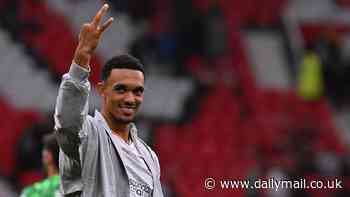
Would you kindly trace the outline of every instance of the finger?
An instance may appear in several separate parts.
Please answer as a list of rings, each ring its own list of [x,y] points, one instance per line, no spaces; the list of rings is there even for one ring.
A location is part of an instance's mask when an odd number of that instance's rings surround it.
[[[114,20],[114,18],[112,17],[108,19],[99,29],[99,30],[101,33],[105,31],[112,23]]]
[[[93,20],[91,24],[95,26],[96,28],[100,22],[102,18],[106,13],[109,7],[109,5],[108,4],[104,4],[100,10],[98,11]]]

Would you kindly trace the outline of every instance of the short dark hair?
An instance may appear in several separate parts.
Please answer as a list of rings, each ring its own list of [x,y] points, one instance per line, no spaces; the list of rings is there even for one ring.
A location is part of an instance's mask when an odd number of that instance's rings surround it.
[[[43,146],[46,150],[50,151],[53,156],[53,158],[55,162],[56,167],[58,168],[59,164],[59,146],[57,142],[56,138],[54,134],[46,134],[43,138]]]
[[[128,54],[123,54],[121,55],[115,56],[106,62],[102,69],[101,78],[105,82],[108,78],[113,68],[114,69],[129,69],[141,71],[145,76],[144,67],[142,63],[141,63],[139,59]]]

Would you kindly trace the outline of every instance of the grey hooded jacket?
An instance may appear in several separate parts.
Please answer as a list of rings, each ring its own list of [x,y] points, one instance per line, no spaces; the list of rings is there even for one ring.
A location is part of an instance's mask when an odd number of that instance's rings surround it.
[[[64,75],[60,86],[55,109],[55,132],[60,148],[59,168],[61,180],[61,192],[66,196],[99,197],[129,197],[130,195],[128,178],[121,154],[116,142],[112,138],[112,132],[102,115],[96,111],[94,117],[88,116],[88,98],[90,90],[90,84],[88,80],[89,71],[73,63],[68,73]],[[158,159],[156,155],[137,135],[137,131],[135,125],[131,124],[129,127],[132,139],[135,143],[136,148],[142,153],[147,165],[151,171],[153,179],[153,197],[163,197],[160,179],[160,168]]]

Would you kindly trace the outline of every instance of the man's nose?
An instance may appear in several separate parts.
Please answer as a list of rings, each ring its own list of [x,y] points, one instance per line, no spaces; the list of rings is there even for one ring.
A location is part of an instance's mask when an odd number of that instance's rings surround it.
[[[124,97],[124,101],[127,103],[133,104],[135,101],[135,97],[132,92],[126,92]]]

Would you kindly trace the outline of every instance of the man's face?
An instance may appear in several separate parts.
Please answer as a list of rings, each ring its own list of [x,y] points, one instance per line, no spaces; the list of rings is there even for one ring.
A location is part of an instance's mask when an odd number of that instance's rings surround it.
[[[104,109],[113,120],[122,123],[130,123],[134,118],[143,100],[144,84],[144,76],[142,72],[137,70],[127,69],[113,69],[110,74],[107,80],[103,83],[101,92],[104,105]]]
[[[51,152],[46,149],[43,149],[42,152],[42,161],[43,167],[45,172],[47,173],[48,165],[49,167],[50,163],[52,163],[53,158]]]

